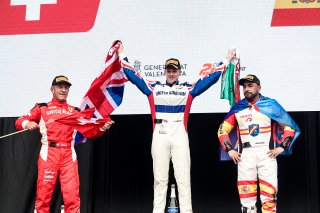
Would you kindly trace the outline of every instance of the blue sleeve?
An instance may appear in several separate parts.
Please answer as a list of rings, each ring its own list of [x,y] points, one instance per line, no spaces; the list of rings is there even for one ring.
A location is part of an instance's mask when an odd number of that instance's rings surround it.
[[[221,71],[217,72],[215,72],[202,79],[200,79],[196,82],[194,87],[190,92],[193,98],[201,94],[218,81],[221,74]]]
[[[138,76],[135,71],[127,67],[123,67],[124,72],[129,81],[137,86],[140,91],[146,95],[149,96],[152,92],[147,85],[143,78]],[[124,58],[125,61],[128,62],[128,59],[126,58]]]

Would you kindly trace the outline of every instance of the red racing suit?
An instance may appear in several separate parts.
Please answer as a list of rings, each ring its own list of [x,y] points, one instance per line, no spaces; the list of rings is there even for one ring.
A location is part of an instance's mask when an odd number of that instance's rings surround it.
[[[33,121],[39,124],[39,129],[42,136],[41,141],[42,145],[38,161],[38,178],[37,182],[36,211],[39,213],[49,213],[50,202],[58,174],[60,178],[61,187],[65,208],[65,213],[69,213],[80,212],[79,180],[78,169],[78,163],[76,153],[74,147],[74,142],[76,130],[69,126],[55,122],[49,122],[53,119],[57,119],[75,113],[80,110],[75,107],[68,105],[67,102],[60,102],[53,98],[50,102],[37,104],[35,106],[28,114],[17,119],[16,123],[16,127],[18,130],[25,129],[26,124],[31,121]],[[90,138],[102,136],[101,135],[105,132],[98,129],[98,130],[83,136]]]

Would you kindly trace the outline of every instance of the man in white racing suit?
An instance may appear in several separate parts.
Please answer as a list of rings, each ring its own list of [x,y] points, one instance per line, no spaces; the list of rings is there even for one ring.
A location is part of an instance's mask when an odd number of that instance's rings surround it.
[[[262,213],[273,213],[277,211],[276,195],[278,190],[277,175],[277,162],[276,157],[286,150],[289,151],[293,143],[299,134],[299,128],[285,110],[275,100],[263,96],[259,93],[261,88],[259,79],[254,75],[248,75],[239,80],[239,84],[243,86],[243,91],[245,98],[235,105],[228,114],[218,130],[218,136],[222,147],[227,152],[229,156],[238,166],[238,180],[237,184],[243,213],[256,213],[257,187],[260,186],[260,197],[262,205]],[[234,150],[229,137],[233,130],[237,130],[236,135],[240,136],[238,145],[239,151]],[[276,135],[281,132],[281,137]]]
[[[137,73],[129,63],[123,52],[123,47],[121,43],[118,53],[123,65],[124,72],[128,79],[139,88],[139,90],[147,96],[149,101],[153,122],[152,156],[153,160],[154,184],[154,200],[153,213],[163,213],[165,209],[170,159],[172,160],[175,178],[178,186],[180,209],[181,213],[192,213],[190,174],[190,155],[187,128],[187,123],[190,110],[193,99],[205,91],[211,86],[217,82],[222,72],[225,71],[231,59],[235,56],[235,52],[230,50],[225,60],[216,67],[216,71],[204,78],[200,79],[194,84],[180,83],[178,79],[181,74],[181,66],[179,60],[174,58],[168,59],[165,63],[165,69],[166,83],[162,84],[159,82],[151,82],[144,79]]]

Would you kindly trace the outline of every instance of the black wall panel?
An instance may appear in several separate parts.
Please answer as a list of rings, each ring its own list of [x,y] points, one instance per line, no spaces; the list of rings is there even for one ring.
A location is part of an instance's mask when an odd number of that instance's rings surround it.
[[[151,115],[117,115],[112,117],[116,123],[104,136],[77,147],[81,188],[81,213],[152,213],[153,191],[153,179],[151,150],[152,130]],[[240,212],[240,204],[238,198],[236,183],[236,165],[229,161],[223,162],[219,161],[219,144],[216,132],[225,115],[221,113],[191,114],[189,120],[189,133],[191,156],[191,173],[193,208],[195,213],[230,212]],[[319,126],[320,112],[290,112],[291,115],[301,128],[302,133],[294,145],[293,156],[278,157],[279,175],[278,211],[282,213],[319,213],[319,207],[319,140],[320,130]],[[0,140],[0,212],[21,213],[32,213],[34,208],[37,167],[37,159],[40,148],[39,134],[35,132],[25,132]],[[15,131],[14,126],[15,118],[0,118],[0,135],[4,135]],[[58,212],[62,199],[58,184],[53,196],[51,207],[52,212]],[[175,182],[171,166],[169,185]]]

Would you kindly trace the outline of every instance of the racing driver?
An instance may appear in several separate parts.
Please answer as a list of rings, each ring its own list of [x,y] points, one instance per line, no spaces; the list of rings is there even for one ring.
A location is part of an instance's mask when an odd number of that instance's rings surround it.
[[[190,171],[190,155],[187,128],[188,117],[193,99],[205,91],[211,86],[217,82],[222,72],[225,71],[230,61],[235,55],[234,51],[230,50],[224,62],[221,62],[214,72],[192,84],[178,82],[181,74],[181,66],[179,60],[174,58],[168,59],[165,63],[165,69],[164,73],[167,81],[163,84],[159,82],[151,82],[144,79],[136,72],[128,62],[123,50],[123,46],[121,43],[118,52],[123,65],[124,73],[131,82],[137,86],[140,91],[148,97],[153,123],[153,137],[151,150],[153,161],[154,185],[154,194],[153,213],[163,213],[165,208],[167,191],[168,176],[170,160],[172,160],[175,178],[178,186],[180,210],[181,213],[192,213],[191,194]]]
[[[228,154],[231,159],[238,165],[238,190],[240,197],[242,213],[256,213],[257,186],[259,186],[263,213],[273,213],[277,211],[276,195],[278,190],[277,175],[277,162],[276,157],[282,153],[291,153],[292,144],[300,133],[299,128],[287,112],[281,106],[276,100],[260,95],[261,88],[260,81],[255,75],[250,74],[239,80],[239,84],[243,87],[243,93],[245,98],[235,105],[228,114],[218,130],[218,135],[221,145]],[[236,140],[231,141],[230,138],[235,138],[234,135],[239,135],[239,142],[237,151],[233,148],[235,144]]]
[[[53,97],[51,101],[47,103],[38,103],[32,108],[28,114],[17,119],[15,127],[19,130],[23,129],[34,130],[39,128],[42,136],[41,141],[42,144],[38,161],[38,173],[36,199],[35,205],[37,213],[49,213],[50,203],[53,191],[55,187],[57,176],[60,176],[61,189],[65,207],[65,213],[73,213],[80,212],[79,180],[78,169],[78,163],[76,153],[74,147],[74,138],[76,131],[71,127],[64,124],[60,124],[56,122],[49,122],[52,120],[76,113],[80,111],[77,107],[71,106],[66,102],[71,84],[67,77],[61,75],[54,78],[52,82],[51,91]],[[96,131],[91,132],[84,136],[88,138],[98,137],[102,135],[105,131],[111,127],[112,122],[108,122]]]

